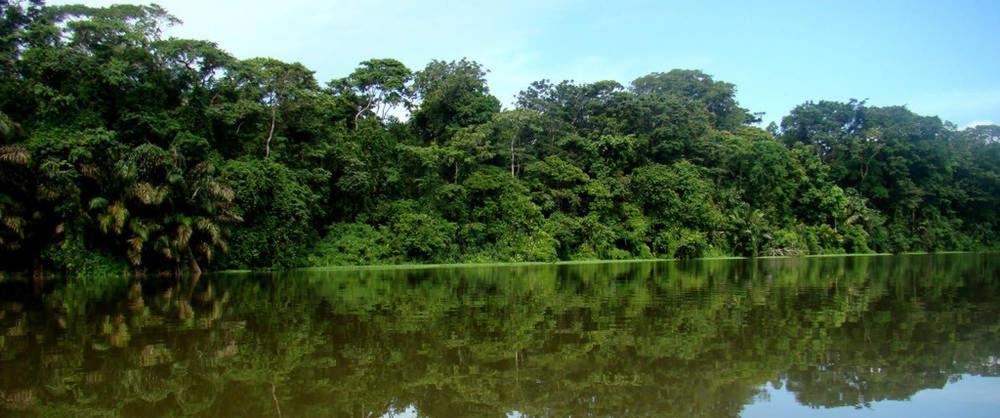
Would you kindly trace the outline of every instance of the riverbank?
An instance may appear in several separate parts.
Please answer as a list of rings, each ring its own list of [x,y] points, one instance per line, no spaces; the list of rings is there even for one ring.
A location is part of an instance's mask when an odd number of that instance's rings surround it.
[[[431,269],[462,269],[504,267],[552,266],[571,265],[645,263],[650,262],[715,261],[732,260],[814,258],[906,256],[917,255],[974,254],[1000,253],[1000,250],[986,250],[982,251],[947,251],[925,252],[883,253],[823,254],[817,254],[797,256],[761,256],[757,257],[723,256],[702,257],[689,259],[668,258],[605,259],[583,260],[563,260],[547,262],[494,262],[472,263],[438,263],[424,264],[414,263],[392,264],[312,266],[281,269],[228,269],[205,272],[211,274],[223,275],[257,273],[277,273],[298,271],[305,272],[346,271],[408,270]],[[125,276],[148,277],[164,276],[162,273],[137,274],[126,269],[112,271],[104,269],[98,273],[91,271],[75,274],[78,279],[93,280],[102,277],[118,277]],[[0,281],[15,279],[30,278],[30,274],[23,272],[0,271]]]
[[[214,274],[243,274],[255,272],[315,271],[389,270],[435,269],[440,268],[452,269],[463,268],[474,268],[571,265],[658,262],[701,261],[764,259],[819,258],[854,257],[874,257],[920,255],[999,253],[992,251],[949,251],[927,252],[881,253],[825,254],[819,254],[796,256],[761,256],[757,257],[723,256],[704,257],[688,259],[668,258],[605,259],[585,260],[564,260],[548,262],[496,262],[474,263],[446,263],[418,264],[414,263],[396,264],[314,266],[275,270],[271,269],[256,270],[252,269],[230,269],[212,272]]]

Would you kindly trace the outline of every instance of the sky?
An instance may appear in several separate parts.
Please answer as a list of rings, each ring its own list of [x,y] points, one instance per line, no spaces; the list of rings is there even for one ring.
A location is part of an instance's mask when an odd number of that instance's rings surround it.
[[[238,58],[265,56],[301,63],[313,70],[321,83],[348,75],[361,61],[371,58],[395,58],[417,71],[433,59],[451,60],[465,57],[480,62],[491,71],[487,77],[492,93],[510,108],[517,93],[536,80],[618,81],[626,85],[638,76],[677,68],[698,69],[736,85],[739,103],[754,112],[765,112],[764,122],[778,121],[797,105],[809,100],[867,99],[870,105],[903,105],[920,114],[936,115],[961,127],[1000,122],[1000,1],[790,0],[752,1],[630,1],[600,2],[557,0],[439,1],[369,0],[158,0],[159,4],[185,23],[165,30],[167,36],[211,40]],[[97,6],[148,1],[50,0],[49,4],[81,3]]]
[[[800,404],[796,398],[796,394],[785,388],[766,387],[766,396],[754,403],[745,407],[741,414],[741,418],[800,417],[825,418],[893,418],[897,417],[920,418],[954,417],[973,418],[987,418],[996,417],[1000,403],[997,394],[1000,389],[1000,378],[968,375],[962,375],[958,381],[950,381],[942,388],[921,390],[906,399],[873,401],[869,407],[859,409],[852,406],[829,408],[815,408]]]

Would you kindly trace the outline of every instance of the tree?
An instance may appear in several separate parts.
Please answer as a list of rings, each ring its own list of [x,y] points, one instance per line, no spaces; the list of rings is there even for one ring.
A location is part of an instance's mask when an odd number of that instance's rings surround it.
[[[728,83],[714,80],[711,76],[697,70],[672,70],[666,73],[654,73],[638,78],[632,82],[631,87],[633,92],[639,95],[651,95],[674,96],[699,102],[714,116],[714,124],[717,129],[734,129],[743,124],[758,121],[756,117],[738,105],[735,99],[735,85]]]
[[[128,186],[125,191],[128,202],[117,201],[110,203],[101,197],[91,201],[91,209],[106,209],[107,216],[97,218],[102,232],[114,236],[122,236],[127,244],[130,262],[136,266],[156,265],[158,261],[172,267],[176,275],[180,273],[180,265],[186,262],[192,274],[200,274],[202,270],[199,258],[207,262],[212,262],[217,253],[226,251],[228,246],[224,224],[241,221],[240,216],[233,211],[234,192],[222,179],[212,162],[194,160],[182,155],[176,147],[166,151],[151,144],[135,148],[126,155],[121,171],[123,179]],[[154,254],[160,258],[149,259]]]
[[[370,59],[362,62],[357,69],[344,79],[336,80],[330,83],[334,89],[344,91],[357,97],[358,105],[353,121],[356,128],[360,118],[369,112],[383,120],[392,108],[401,104],[409,107],[409,84],[413,76],[412,72],[402,63],[394,59]]]
[[[420,105],[413,113],[411,121],[416,131],[427,142],[446,143],[458,129],[488,122],[500,109],[500,102],[490,94],[485,78],[487,71],[479,64],[473,61],[464,59],[457,61],[446,62],[434,60],[415,76],[413,88]]]
[[[270,158],[271,146],[283,111],[287,111],[300,100],[315,94],[318,88],[312,72],[300,64],[289,64],[269,58],[255,58],[234,63],[233,73],[227,82],[227,88],[236,93],[236,101],[218,105],[218,113],[230,124],[237,123],[237,134],[244,122],[253,121],[265,113],[264,140],[264,158]]]
[[[239,215],[242,222],[232,228],[233,236],[228,265],[239,268],[259,266],[274,267],[294,265],[308,252],[306,246],[317,238],[315,229],[323,214],[323,209],[319,206],[320,196],[307,186],[306,174],[270,160],[244,159],[227,161],[221,169],[223,180],[234,189],[233,212]]]
[[[616,80],[533,82],[517,96],[514,108],[505,110],[489,90],[486,68],[473,60],[432,61],[415,73],[391,57],[364,60],[349,74],[320,87],[308,67],[271,58],[235,59],[211,41],[164,38],[163,28],[180,22],[159,6],[46,6],[36,1],[0,2],[0,261],[17,269],[91,275],[125,269],[150,271],[230,267],[280,268],[322,263],[376,263],[677,257],[995,248],[998,244],[1000,149],[995,125],[959,130],[953,124],[897,106],[876,107],[859,100],[805,102],[767,130],[752,126],[759,118],[737,103],[735,86],[696,69],[650,73],[625,85]]]
[[[2,183],[4,192],[0,192],[0,248],[9,252],[20,250],[26,237],[27,229],[26,208],[15,197],[10,195],[8,191],[16,190],[17,184],[7,184],[18,177],[16,172],[30,163],[30,157],[26,151],[20,147],[12,145],[0,146],[0,176],[4,179]]]

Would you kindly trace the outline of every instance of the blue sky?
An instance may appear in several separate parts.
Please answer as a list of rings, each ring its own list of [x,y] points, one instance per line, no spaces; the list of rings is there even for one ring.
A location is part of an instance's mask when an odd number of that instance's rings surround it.
[[[765,121],[778,120],[797,104],[807,100],[864,98],[874,105],[906,105],[917,113],[937,115],[958,125],[1000,121],[1000,1],[825,1],[632,1],[600,2],[525,0],[443,2],[368,0],[339,1],[303,0],[159,0],[160,4],[186,23],[168,30],[167,35],[212,40],[239,58],[266,56],[302,63],[314,70],[321,83],[350,73],[359,61],[370,58],[396,57],[416,71],[432,59],[474,58],[491,70],[489,77],[492,92],[509,106],[516,93],[537,79],[591,81],[610,79],[624,83],[650,72],[681,68],[699,69],[738,86],[738,100],[750,110],[766,112]],[[105,5],[124,1],[84,1],[88,5]],[[49,4],[73,3],[59,0]]]

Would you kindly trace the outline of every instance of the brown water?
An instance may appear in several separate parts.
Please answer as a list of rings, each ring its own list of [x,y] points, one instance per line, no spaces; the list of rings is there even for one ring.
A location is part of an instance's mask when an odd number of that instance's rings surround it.
[[[22,282],[0,281],[0,416],[380,417],[577,416],[938,416],[1000,416],[1000,255],[954,255],[712,261],[306,272],[201,276],[199,281],[51,283],[40,294]]]

